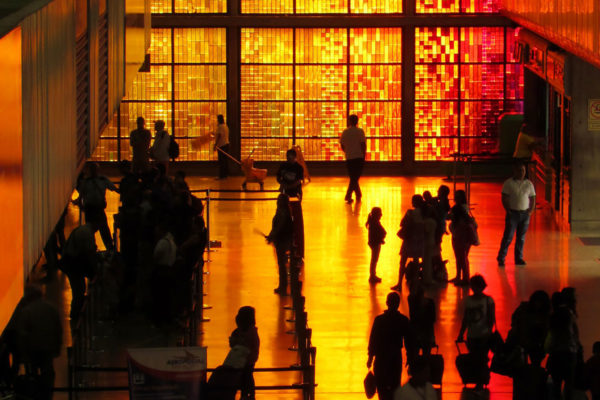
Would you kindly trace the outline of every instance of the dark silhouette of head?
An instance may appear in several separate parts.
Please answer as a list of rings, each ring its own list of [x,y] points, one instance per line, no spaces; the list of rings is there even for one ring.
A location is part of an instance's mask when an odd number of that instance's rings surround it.
[[[235,321],[238,328],[243,331],[246,331],[256,325],[255,314],[255,309],[250,306],[244,306],[239,309],[238,313],[235,318]]]
[[[484,278],[480,274],[476,274],[470,278],[470,286],[473,292],[477,294],[481,294],[487,286],[487,284]]]
[[[296,162],[297,153],[296,152],[294,149],[288,149],[286,153],[286,158],[288,162]]]
[[[138,129],[143,129],[145,125],[145,119],[142,117],[138,117],[136,121],[136,122]]]
[[[537,313],[548,314],[550,311],[551,306],[550,297],[547,292],[542,290],[538,290],[531,295],[529,299],[529,305],[531,310]]]
[[[526,167],[524,163],[520,161],[516,161],[513,167],[513,178],[516,179],[521,180],[525,178],[526,174]]]
[[[465,191],[463,190],[457,190],[454,195],[454,198],[455,204],[459,205],[463,205],[467,204],[467,200]]]
[[[400,297],[397,292],[390,292],[387,296],[386,300],[386,304],[389,310],[393,311],[397,311],[399,307],[400,303]]]
[[[438,198],[440,198],[447,199],[450,193],[450,191],[449,187],[445,185],[441,185],[438,189],[437,194]]]
[[[420,194],[416,194],[412,196],[411,203],[413,207],[413,208],[418,209],[424,208],[423,207],[425,203],[422,196]]]
[[[159,120],[155,121],[155,130],[158,131],[162,131],[165,127],[165,122],[162,120]]]
[[[218,116],[217,114],[217,120],[219,124],[223,124],[225,123],[224,116],[219,114]]]
[[[431,203],[433,199],[433,197],[430,191],[424,191],[422,196],[424,201],[427,203]]]
[[[358,117],[356,114],[350,114],[348,118],[348,122],[349,126],[357,126],[359,118]]]

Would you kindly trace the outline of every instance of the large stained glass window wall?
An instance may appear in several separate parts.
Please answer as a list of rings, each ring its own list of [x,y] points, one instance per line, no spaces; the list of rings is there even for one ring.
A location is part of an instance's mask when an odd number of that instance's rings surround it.
[[[301,147],[307,160],[320,161],[343,160],[343,154],[338,144],[339,136],[345,127],[347,114],[356,113],[368,137],[368,159],[378,161],[401,160],[401,128],[400,124],[401,102],[401,28],[313,29],[267,29],[245,28],[241,34],[241,140],[243,157],[251,153],[258,160],[282,160],[286,150],[294,144]]]

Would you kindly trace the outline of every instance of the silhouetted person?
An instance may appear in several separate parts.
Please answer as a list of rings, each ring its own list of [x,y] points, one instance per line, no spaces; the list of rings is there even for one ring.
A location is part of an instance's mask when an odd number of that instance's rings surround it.
[[[429,355],[436,343],[435,339],[434,326],[436,319],[435,303],[432,299],[425,297],[422,285],[416,280],[411,288],[411,292],[408,297],[409,313],[410,320],[415,333],[416,346],[421,350],[423,355]]]
[[[173,236],[169,230],[165,220],[162,220],[155,226],[154,231],[156,242],[153,252],[152,292],[154,293],[153,300],[153,315],[156,323],[162,323],[169,322],[173,316],[174,303],[176,302],[174,290],[175,286],[174,278],[175,276],[175,265],[177,253],[177,247]],[[162,293],[159,297],[158,293]]]
[[[150,150],[152,157],[157,163],[164,166],[165,175],[169,174],[168,173],[169,165],[169,149],[171,141],[171,138],[169,134],[165,129],[165,122],[161,120],[155,121],[155,135],[153,144]]]
[[[217,120],[218,124],[215,133],[215,143],[212,151],[218,151],[218,156],[219,174],[217,179],[224,179],[229,175],[228,156],[222,152],[229,153],[229,129],[225,122],[223,115],[217,115]]]
[[[372,284],[381,282],[381,278],[378,277],[376,273],[376,268],[381,249],[381,245],[385,243],[386,231],[381,224],[382,210],[378,207],[374,207],[369,214],[367,221],[365,225],[368,230],[368,244],[371,250],[370,273],[369,282]]]
[[[72,231],[67,240],[63,252],[62,256],[63,269],[68,277],[72,292],[72,296],[70,316],[72,320],[78,319],[80,313],[84,302],[86,287],[85,277],[90,277],[94,275],[97,263],[96,256],[96,246],[94,234],[97,229],[92,223],[86,221],[86,224],[77,227]]]
[[[590,391],[592,395],[592,400],[600,400],[600,342],[598,341],[593,344],[592,352],[593,350],[593,356],[586,361],[585,368],[586,378],[590,385]]]
[[[551,308],[549,295],[544,290],[538,290],[532,294],[527,302],[523,302],[514,312],[511,319],[511,330],[506,340],[507,344],[520,346],[524,351],[526,357],[528,357],[532,365],[539,367],[546,354],[544,347],[545,342],[549,328],[550,316],[550,308]]]
[[[295,197],[302,198],[302,182],[304,174],[304,171],[302,167],[297,161],[297,154],[295,150],[291,149],[286,151],[286,157],[287,161],[281,164],[277,173],[277,180],[280,185],[280,192],[287,195],[290,197]]]
[[[550,327],[546,344],[546,350],[549,355],[546,367],[552,378],[553,386],[552,391],[553,399],[558,400],[562,398],[562,393],[564,389],[564,400],[570,400],[573,396],[573,387],[578,357],[582,357],[582,349],[579,338],[575,308],[575,292],[573,288],[565,288],[558,294],[554,294],[552,298],[553,306],[553,312],[550,318]]]
[[[473,221],[469,213],[466,196],[464,190],[456,190],[454,198],[455,203],[450,212],[450,220],[451,218],[450,230],[452,234],[452,245],[456,260],[456,276],[449,281],[457,285],[461,285],[465,286],[469,284],[470,274],[470,269],[468,257],[472,242],[470,225]]]
[[[367,368],[372,368],[375,376],[378,395],[380,400],[391,400],[396,389],[401,382],[402,364],[402,347],[405,346],[409,363],[413,361],[414,351],[414,342],[412,330],[409,319],[398,311],[400,300],[399,293],[393,292],[388,294],[386,302],[388,308],[384,313],[376,317],[373,323],[369,340]]]
[[[53,359],[59,356],[62,344],[62,329],[61,320],[58,312],[54,306],[44,300],[41,289],[29,284],[25,289],[24,298],[26,305],[18,311],[16,318],[19,352],[22,362],[35,374],[39,374],[41,386],[35,399],[51,399],[55,376],[53,365]]]
[[[130,144],[132,151],[132,168],[134,172],[139,174],[144,173],[149,169],[149,150],[151,142],[151,134],[149,130],[145,129],[145,121],[143,117],[138,117],[136,121],[137,127],[138,128],[130,132]]]
[[[529,225],[530,217],[535,208],[535,203],[536,193],[532,182],[526,178],[526,168],[523,163],[519,162],[514,165],[512,177],[505,181],[502,190],[502,204],[506,212],[505,221],[505,227],[497,258],[499,267],[504,267],[505,263],[505,258],[516,230],[516,238],[514,250],[514,259],[516,265],[526,265],[523,256],[523,250],[525,239],[525,235]]]
[[[411,364],[408,371],[411,377],[407,383],[400,387],[395,391],[393,399],[396,400],[438,400],[437,392],[429,381],[430,370],[427,361],[424,359],[420,358],[414,360]]]
[[[487,285],[484,279],[481,275],[477,274],[470,278],[470,286],[473,294],[466,299],[464,303],[464,312],[461,326],[457,342],[464,342],[464,334],[467,330],[467,347],[474,360],[473,369],[480,372],[479,380],[476,384],[476,390],[482,390],[489,376],[488,360],[489,346],[490,339],[495,323],[495,304],[492,298],[484,294],[483,292]]]
[[[436,246],[437,217],[432,198],[430,201],[425,203],[423,210],[423,233],[424,231],[423,240],[423,252],[422,275],[423,284],[428,285],[433,285],[433,265],[434,257],[437,255]]]
[[[268,243],[273,243],[275,248],[278,266],[279,278],[279,285],[274,291],[276,294],[285,295],[287,291],[287,270],[286,266],[288,261],[288,254],[291,250],[293,237],[293,223],[290,211],[289,198],[286,194],[280,194],[277,199],[277,209],[272,221],[272,230],[266,238]]]
[[[423,257],[424,245],[424,229],[423,212],[424,202],[421,195],[416,194],[412,198],[412,209],[407,210],[401,221],[398,236],[402,239],[402,243],[400,251],[400,259],[398,283],[390,289],[401,291],[403,278],[405,274],[407,262],[409,258],[417,262]]]
[[[116,187],[107,177],[99,174],[99,168],[97,164],[93,162],[89,162],[84,166],[82,177],[77,184],[77,189],[79,196],[73,203],[78,204],[82,209],[85,216],[86,222],[91,222],[100,232],[104,245],[107,250],[112,250],[114,245],[107,219],[105,209],[107,205],[106,196],[106,189],[116,192],[119,190]]]
[[[254,367],[259,355],[260,341],[256,325],[255,314],[255,309],[249,306],[245,306],[240,308],[235,319],[237,328],[234,330],[229,338],[229,344],[231,348],[241,345],[249,349],[249,354],[245,366],[242,372],[241,383],[241,399],[253,400],[255,397],[255,382],[253,376]]]
[[[353,114],[348,117],[348,127],[343,132],[340,139],[340,144],[345,154],[348,174],[350,180],[345,197],[345,202],[352,203],[352,193],[354,192],[356,201],[361,202],[362,194],[359,184],[359,179],[362,174],[366,153],[366,136],[362,129],[357,127],[358,121],[358,116]]]

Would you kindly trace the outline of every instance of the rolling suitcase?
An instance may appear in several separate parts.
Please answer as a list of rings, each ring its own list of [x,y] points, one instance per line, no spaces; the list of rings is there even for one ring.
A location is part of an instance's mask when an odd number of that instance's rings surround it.
[[[444,371],[444,360],[443,356],[439,352],[439,346],[435,345],[436,350],[436,354],[431,354],[427,356],[419,356],[419,358],[424,359],[429,367],[430,377],[429,382],[433,385],[437,385],[440,389],[442,384],[442,379]]]
[[[459,353],[456,359],[455,364],[464,385],[473,384],[477,384],[481,380],[484,385],[489,384],[490,376],[490,372],[488,368],[483,372],[477,365],[477,362],[471,353],[462,353],[458,342],[455,343]]]

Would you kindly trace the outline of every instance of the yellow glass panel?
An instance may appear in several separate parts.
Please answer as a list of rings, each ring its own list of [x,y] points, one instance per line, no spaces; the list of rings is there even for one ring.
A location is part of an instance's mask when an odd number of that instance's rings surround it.
[[[401,45],[402,33],[402,28],[361,28],[350,30],[350,63],[401,63],[402,53]]]
[[[402,13],[402,0],[380,0],[376,1],[372,0],[350,0],[351,12],[359,14],[390,13]]]
[[[183,65],[181,66],[175,66],[175,100],[226,100],[227,96],[226,89],[226,65]]]
[[[460,0],[416,0],[416,9],[417,13],[427,13],[431,14],[436,13],[460,13]]]
[[[346,63],[347,59],[347,29],[326,28],[318,29],[296,29],[296,63],[324,63],[333,64]]]
[[[151,0],[150,6],[151,8],[151,13],[154,14],[159,14],[172,13],[172,0]]]
[[[293,107],[291,102],[242,102],[241,109],[241,130],[243,137],[292,137],[293,115]]]
[[[345,158],[344,154],[339,143],[339,138],[313,138],[308,139],[296,139],[296,145],[300,146],[305,160],[310,161],[343,161]]]
[[[296,67],[296,98],[300,100],[339,100],[347,98],[347,67],[344,65],[305,65]]]
[[[344,13],[348,13],[348,0],[296,0],[296,13],[301,14],[327,14]]]
[[[374,136],[377,137],[392,137],[399,138],[401,135],[401,102],[396,101],[392,102],[352,102],[350,105],[350,113],[359,116],[359,124],[365,131],[368,137]]]
[[[152,63],[171,63],[171,53],[172,49],[171,42],[171,29],[162,29],[158,28],[151,30],[151,43],[149,51],[150,57]]]
[[[222,28],[184,28],[184,29],[174,29],[175,49],[175,63],[226,63],[226,29]]]
[[[169,100],[171,97],[171,71],[169,66],[160,66],[152,65],[150,72],[138,72],[135,77],[131,86],[128,90],[124,100]]]
[[[402,73],[401,66],[383,65],[351,65],[350,70],[350,98],[353,100],[383,100],[400,99],[402,95],[402,88],[401,83]]]
[[[175,0],[175,13],[227,13],[227,0]]]
[[[260,14],[293,14],[293,4],[294,0],[241,0],[241,13]]]
[[[249,28],[243,28],[241,32],[241,63],[252,63],[267,64],[280,63],[289,64],[293,63],[293,29]]]
[[[241,65],[241,100],[293,100],[293,70],[292,66],[282,65]]]
[[[256,161],[278,161],[280,162],[286,159],[286,153],[292,146],[292,138],[243,138],[242,136],[241,143],[241,155],[243,160],[250,156]]]
[[[417,63],[451,63],[458,62],[459,46],[458,28],[450,27],[438,27],[428,28],[416,28],[415,33],[415,58]]]
[[[343,102],[298,102],[296,105],[296,137],[333,137],[337,138],[346,127],[347,123],[346,110],[346,104]]]

